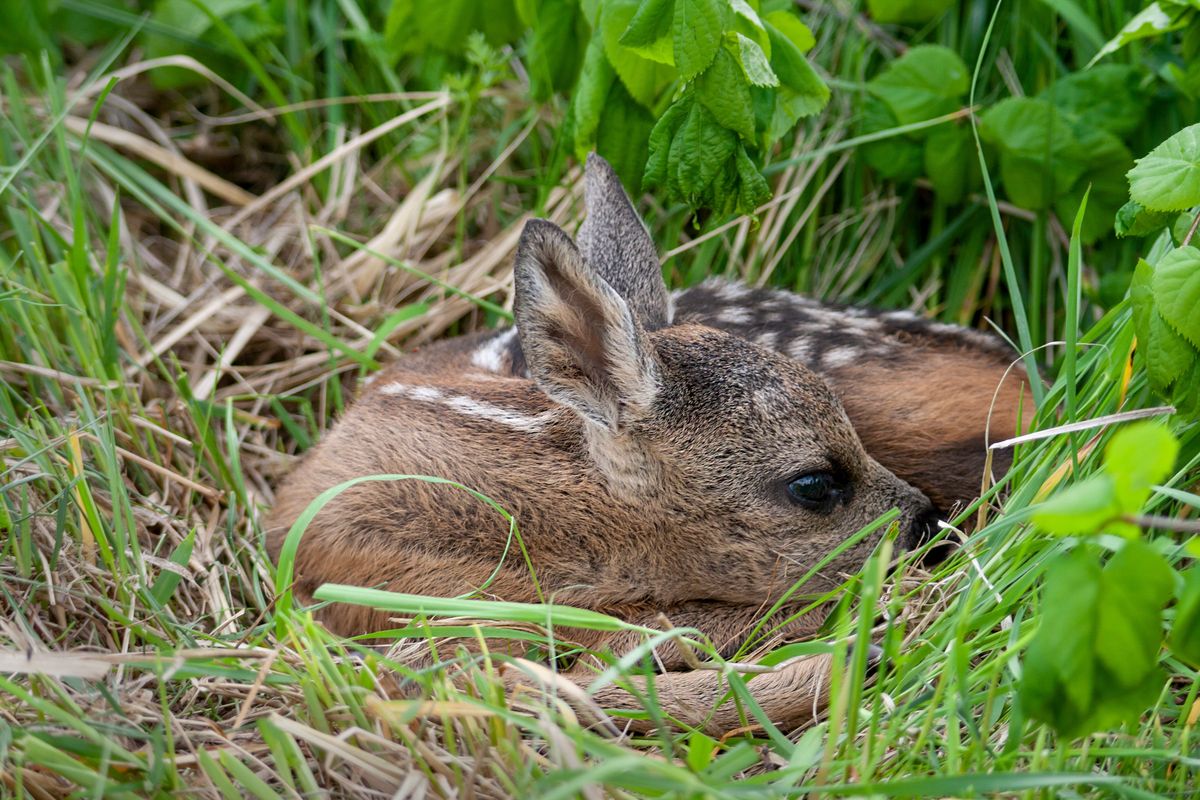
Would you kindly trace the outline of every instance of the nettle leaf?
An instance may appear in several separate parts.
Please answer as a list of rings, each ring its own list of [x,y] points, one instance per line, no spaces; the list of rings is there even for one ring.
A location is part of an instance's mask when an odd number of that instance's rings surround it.
[[[1183,587],[1180,593],[1169,641],[1172,652],[1186,662],[1194,666],[1200,666],[1200,565],[1189,568],[1183,575]]]
[[[1200,124],[1185,128],[1169,138],[1140,160],[1128,174],[1130,197],[1149,210],[1162,211],[1181,211],[1200,204]]]
[[[1130,200],[1121,207],[1115,216],[1114,230],[1118,237],[1144,237],[1159,232],[1171,224],[1177,215],[1176,212],[1149,211],[1136,201]]]
[[[661,63],[673,65],[672,21],[675,0],[646,0],[637,10],[631,19],[628,26],[618,40],[620,44],[629,48],[642,57]]]
[[[1190,370],[1196,358],[1196,350],[1174,331],[1161,316],[1156,306],[1152,286],[1154,270],[1146,261],[1139,259],[1129,289],[1134,325],[1138,341],[1138,351],[1145,364],[1151,387],[1160,394],[1166,394],[1174,383]]]
[[[1025,98],[1008,98],[999,102],[980,117],[979,131],[981,138],[1000,152],[1000,172],[1007,196],[1017,205],[1032,210],[1049,209],[1056,199],[1071,189],[1082,176],[1090,161],[1090,154],[1082,148],[1066,115],[1059,109],[1044,100]]]
[[[1070,74],[1056,81],[1038,96],[1066,111],[1090,128],[1105,130],[1118,136],[1124,136],[1138,128],[1143,121],[1148,103],[1148,93],[1140,88],[1140,72],[1130,65],[1101,65]]]
[[[755,119],[750,87],[740,66],[726,48],[721,48],[709,68],[702,73],[696,82],[697,97],[721,125],[737,133],[747,140],[753,140],[755,131]]]
[[[1058,560],[1047,573],[1039,628],[1025,655],[1019,695],[1024,709],[1033,717],[1048,723],[1064,736],[1077,737],[1138,717],[1160,692],[1166,676],[1157,664],[1162,638],[1162,610],[1174,591],[1174,571],[1153,548],[1139,541],[1127,541],[1101,571],[1089,548],[1079,548]]]
[[[599,26],[606,56],[621,81],[634,99],[648,109],[653,108],[661,91],[674,79],[674,71],[668,66],[640,55],[633,50],[621,44],[620,40],[630,24],[639,7],[639,0],[606,0],[599,8]]]
[[[769,61],[761,46],[755,41],[739,33],[734,33],[734,40],[737,59],[747,80],[753,85],[763,87],[774,87],[779,85],[779,80],[770,66]]]
[[[685,81],[690,80],[708,68],[717,54],[725,27],[723,23],[723,7],[720,0],[676,0],[672,25],[672,33],[674,60],[680,78]]]
[[[1163,319],[1178,333],[1194,346],[1200,347],[1200,250],[1192,246],[1178,248],[1167,253],[1154,268],[1152,287],[1156,306]]]
[[[953,5],[954,0],[868,0],[868,7],[871,17],[878,22],[886,24],[925,24],[937,18]]]
[[[693,96],[688,94],[671,104],[655,124],[649,137],[649,152],[644,179],[644,185],[656,185],[666,187],[668,183],[669,163],[669,150],[677,132],[687,118],[694,100]]]
[[[901,125],[905,125],[930,119],[950,113],[958,109],[969,88],[969,73],[961,58],[953,51],[939,45],[920,45],[911,49],[867,83],[867,91],[887,104]]]
[[[738,212],[743,213],[751,213],[760,206],[771,198],[771,190],[765,179],[751,160],[744,146],[739,144],[736,154],[736,168],[740,183],[738,199]]]

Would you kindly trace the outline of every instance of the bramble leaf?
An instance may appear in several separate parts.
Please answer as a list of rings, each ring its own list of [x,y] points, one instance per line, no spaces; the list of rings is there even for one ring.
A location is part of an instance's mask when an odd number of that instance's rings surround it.
[[[1163,320],[1155,304],[1152,286],[1154,268],[1143,260],[1139,260],[1129,290],[1135,329],[1138,340],[1138,350],[1146,366],[1151,386],[1161,394],[1165,394],[1176,381],[1189,370],[1196,358],[1196,351]]]
[[[675,0],[647,0],[636,11],[625,30],[618,39],[619,43],[648,59],[661,63],[673,65],[672,25],[674,4]]]
[[[1200,124],[1185,128],[1169,138],[1140,160],[1129,172],[1130,197],[1147,209],[1157,211],[1181,211],[1200,204]]]
[[[1033,210],[1047,209],[1079,180],[1090,162],[1090,154],[1081,147],[1068,118],[1062,111],[1044,100],[1025,98],[1006,98],[981,115],[979,128],[980,136],[1000,152],[1000,173],[1008,198],[1019,206]]]
[[[1120,515],[1121,509],[1117,502],[1114,480],[1111,475],[1101,473],[1093,476],[1057,492],[1053,497],[1038,507],[1033,516],[1034,523],[1043,530],[1058,535],[1072,535],[1093,534]]]
[[[755,129],[754,111],[749,87],[744,74],[735,59],[726,48],[721,48],[709,68],[701,74],[696,83],[697,97],[721,125],[737,133],[747,140],[753,140]]]
[[[619,42],[639,7],[638,0],[606,0],[599,8],[599,25],[607,59],[621,81],[634,99],[648,109],[653,108],[662,89],[670,83],[673,77],[673,70],[668,66],[642,56]]]
[[[737,59],[747,79],[752,85],[763,87],[773,87],[779,85],[779,79],[771,68],[766,55],[758,43],[737,32],[735,36]]]
[[[1122,238],[1131,236],[1136,237],[1143,237],[1156,233],[1171,224],[1177,214],[1173,212],[1149,211],[1136,201],[1130,200],[1121,207],[1116,214],[1114,227],[1116,235]]]
[[[887,104],[901,125],[905,125],[938,117],[957,110],[969,88],[969,72],[958,54],[939,45],[920,45],[911,49],[868,82],[867,87],[869,93]]]
[[[719,0],[676,0],[672,25],[672,34],[674,61],[681,80],[688,81],[704,71],[712,62],[718,51],[723,33],[722,6]]]

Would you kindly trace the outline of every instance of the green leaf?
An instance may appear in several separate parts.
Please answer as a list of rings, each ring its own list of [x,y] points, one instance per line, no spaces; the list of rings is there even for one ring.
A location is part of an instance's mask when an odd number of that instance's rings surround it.
[[[1178,333],[1193,345],[1200,347],[1200,250],[1193,246],[1186,246],[1170,251],[1160,260],[1154,269],[1152,287],[1156,306],[1163,319]]]
[[[1119,516],[1121,509],[1117,502],[1114,478],[1107,474],[1098,474],[1057,492],[1052,498],[1036,508],[1033,517],[1033,523],[1046,532],[1059,535],[1076,535],[1093,534]]]
[[[793,14],[783,9],[766,14],[762,20],[792,43],[801,54],[805,54],[815,46],[815,38],[808,26]]]
[[[885,178],[900,181],[910,181],[921,175],[925,161],[925,152],[921,144],[909,136],[893,136],[862,145],[860,150],[869,165]],[[868,97],[864,103],[859,128],[860,135],[885,131],[897,128],[899,124],[889,106],[878,98]]]
[[[968,127],[951,124],[946,124],[933,129],[926,139],[924,147],[924,170],[940,199],[947,204],[957,203],[964,197],[973,178],[978,175],[978,163],[975,157],[973,137]]]
[[[1115,232],[1118,237],[1144,237],[1158,232],[1170,225],[1176,216],[1175,212],[1149,211],[1136,201],[1130,200],[1119,209],[1115,217]]]
[[[1113,218],[1127,198],[1127,189],[1124,174],[1132,163],[1132,156],[1123,143],[1114,135],[1101,129],[1074,120],[1072,127],[1080,150],[1088,155],[1085,169],[1072,186],[1054,200],[1054,208],[1060,219],[1073,219],[1079,208],[1084,194],[1090,191],[1088,204],[1082,225],[1080,239],[1085,244],[1090,244],[1111,233]]]
[[[634,99],[648,109],[654,108],[660,93],[672,81],[674,71],[668,66],[640,55],[633,50],[621,44],[620,40],[639,8],[638,0],[607,0],[600,7],[600,29],[607,59],[621,81]]]
[[[1172,6],[1170,2],[1163,4],[1152,2],[1130,20],[1113,39],[1106,43],[1092,60],[1093,63],[1131,42],[1141,39],[1155,37],[1186,26],[1190,20],[1191,14],[1181,14],[1174,8],[1169,14],[1162,5]]]
[[[538,0],[532,4],[533,19],[530,23],[532,34],[526,54],[526,63],[530,77],[532,93],[535,100],[544,101],[556,91],[565,91],[575,85],[580,66],[580,43],[586,39],[586,27],[576,0]]]
[[[777,97],[776,112],[777,119],[771,124],[777,130],[789,116],[793,123],[801,117],[817,113],[827,102],[830,96],[829,88],[811,66],[799,48],[783,33],[768,22],[766,26],[771,46],[770,64],[781,84]],[[787,125],[783,131],[790,130],[791,125]]]
[[[739,145],[736,154],[736,166],[740,184],[738,196],[737,212],[743,214],[752,214],[760,206],[771,198],[771,190],[765,179],[749,157],[744,146]]]
[[[676,0],[673,21],[673,50],[675,64],[681,80],[688,81],[704,71],[712,62],[718,51],[724,29],[721,3],[717,0]]]
[[[687,93],[671,104],[655,124],[649,137],[649,154],[643,183],[647,186],[659,186],[666,188],[668,183],[669,163],[669,150],[677,132],[689,115],[692,106],[695,100],[693,94]]]
[[[1154,270],[1146,261],[1139,259],[1129,290],[1139,353],[1145,364],[1151,385],[1159,394],[1165,394],[1174,383],[1189,370],[1196,359],[1196,351],[1163,320],[1156,306],[1152,286]]]
[[[58,2],[30,2],[26,0],[3,0],[0,4],[0,17],[5,21],[0,27],[0,53],[23,53],[36,54],[44,50],[53,56],[61,51],[55,45],[50,35],[50,15],[57,8]],[[196,12],[198,16],[204,16]]]
[[[766,55],[758,43],[737,32],[735,36],[737,60],[747,80],[753,85],[763,87],[773,87],[779,85],[779,80],[771,68]]]
[[[750,89],[744,74],[735,59],[726,48],[721,48],[709,68],[701,74],[696,83],[697,97],[721,125],[734,131],[747,140],[754,140],[755,121]]]
[[[618,42],[645,58],[661,63],[673,65],[672,25],[674,0],[648,0],[639,7]]]
[[[1200,124],[1185,128],[1169,138],[1137,162],[1136,166],[1129,171],[1130,197],[1143,205],[1146,209],[1158,211],[1181,211],[1200,204]]]
[[[1059,109],[1044,100],[1025,98],[1009,98],[1001,101],[981,115],[979,129],[981,138],[1000,152],[1000,172],[1007,196],[1017,205],[1032,210],[1047,209],[1079,180],[1090,163],[1090,154],[1082,148],[1066,115]]]
[[[737,137],[733,132],[720,125],[702,103],[693,103],[687,118],[683,123],[671,144],[668,171],[674,177],[673,185],[668,185],[681,197],[694,205],[726,160],[732,155],[737,143]]]
[[[607,160],[620,177],[630,195],[635,196],[639,194],[648,154],[648,138],[654,125],[654,120],[650,113],[631,97],[620,82],[614,82],[605,103],[596,141],[596,151]]]
[[[900,124],[905,125],[930,119],[950,113],[958,109],[969,88],[969,72],[962,60],[953,50],[937,45],[920,45],[911,49],[868,82],[867,91],[887,104]]]
[[[1169,641],[1172,652],[1181,659],[1193,666],[1200,666],[1200,565],[1190,567],[1183,575],[1183,587],[1180,593]]]
[[[871,16],[875,21],[885,24],[901,24],[920,25],[930,22],[938,17],[953,5],[954,0],[868,0],[868,8]]]
[[[1136,540],[1126,542],[1103,569],[1101,590],[1098,596],[1095,646],[1097,657],[1122,685],[1133,686],[1141,682],[1157,665],[1159,647],[1162,641],[1162,610],[1174,590],[1174,573],[1164,559],[1151,546]]]
[[[572,97],[572,109],[574,126],[575,154],[581,162],[595,146],[596,135],[603,113],[605,101],[616,78],[615,74],[605,55],[601,37],[598,32],[592,38],[587,47],[578,83]]]
[[[1150,94],[1140,87],[1141,71],[1127,65],[1102,65],[1070,74],[1056,81],[1038,96],[1067,112],[1089,127],[1107,131],[1123,137],[1139,127],[1143,122]]]
[[[1115,494],[1122,512],[1129,514],[1138,513],[1150,495],[1152,485],[1161,482],[1171,474],[1179,451],[1179,442],[1172,432],[1159,422],[1141,421],[1126,426],[1116,433],[1106,448],[1104,469],[1113,476]]]

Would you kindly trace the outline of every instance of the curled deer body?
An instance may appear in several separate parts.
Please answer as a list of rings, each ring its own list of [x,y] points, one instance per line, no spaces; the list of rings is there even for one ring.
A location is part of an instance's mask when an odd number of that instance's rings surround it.
[[[651,626],[665,613],[674,625],[698,628],[728,655],[766,608],[816,563],[881,514],[898,508],[899,545],[914,547],[928,534],[935,515],[929,498],[881,464],[887,447],[865,448],[837,393],[803,362],[810,362],[848,386],[871,359],[891,364],[890,345],[847,359],[852,330],[878,337],[891,328],[897,345],[919,346],[922,334],[956,341],[944,353],[996,351],[970,333],[900,318],[841,315],[842,342],[798,358],[792,341],[802,333],[809,338],[835,310],[733,285],[709,284],[673,299],[666,291],[650,237],[609,166],[593,156],[585,177],[588,216],[575,241],[548,221],[527,223],[515,259],[514,330],[452,340],[403,359],[379,374],[330,433],[282,483],[268,524],[267,549],[276,558],[289,527],[320,492],[360,475],[405,473],[446,477],[485,494],[513,513],[542,592],[559,603],[589,608]],[[296,558],[296,593],[303,599],[325,582],[441,596],[467,594],[488,582],[487,595],[512,602],[539,599],[523,558],[504,555],[509,526],[487,505],[451,487],[415,481],[367,483],[345,491],[320,512],[303,535]],[[688,670],[680,654],[664,651],[656,689],[664,710],[681,722],[720,732],[739,724],[733,702],[712,710],[723,693],[717,673]],[[751,680],[750,689],[771,719],[786,727],[808,720],[821,702],[819,685],[829,660],[817,657]],[[917,461],[912,473],[940,493],[938,505],[964,499],[961,484],[939,484],[938,444],[982,443],[983,418],[945,435],[953,420],[924,421],[915,413],[905,425],[926,428],[898,462]],[[335,604],[320,611],[326,625],[345,635],[388,628],[386,612]],[[810,587],[825,591],[858,569],[879,539],[879,533],[840,553]],[[581,633],[580,644],[626,651],[640,642],[630,634]],[[1001,372],[964,355],[978,368],[972,393],[992,379],[980,407],[986,407]],[[883,406],[902,409],[919,385],[899,383]],[[611,687],[596,699],[609,707],[636,707],[631,697]],[[811,633],[820,621],[801,619],[790,633]],[[795,309],[805,310],[812,325],[797,327]],[[724,302],[715,312],[705,293]]]

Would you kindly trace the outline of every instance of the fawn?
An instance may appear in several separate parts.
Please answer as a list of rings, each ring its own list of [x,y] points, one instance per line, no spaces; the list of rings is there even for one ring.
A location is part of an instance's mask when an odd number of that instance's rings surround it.
[[[947,502],[971,495],[956,473],[964,452],[982,439],[982,421],[964,415],[966,395],[994,389],[1000,371],[987,369],[971,352],[999,352],[974,334],[905,318],[837,311],[780,293],[755,292],[736,285],[709,284],[671,298],[664,285],[652,241],[610,167],[594,155],[585,170],[587,218],[575,242],[552,222],[528,221],[515,255],[514,329],[450,340],[399,360],[376,377],[340,421],[281,485],[267,527],[267,550],[276,559],[289,526],[321,491],[357,476],[385,473],[436,475],[460,482],[494,499],[515,516],[541,591],[556,602],[600,611],[649,626],[665,615],[674,625],[698,628],[729,655],[756,619],[806,571],[869,522],[898,508],[899,546],[915,547],[930,533],[935,517],[930,500],[875,459],[894,453]],[[511,601],[537,601],[537,588],[520,556],[504,556],[509,527],[493,510],[463,491],[417,480],[362,484],[342,493],[318,514],[302,537],[296,560],[296,592],[302,599],[327,581],[445,597],[468,593],[486,584],[488,595]],[[732,701],[718,706],[724,687],[716,672],[687,669],[682,654],[663,652],[656,688],[663,709],[678,721],[719,733],[740,723]],[[819,656],[755,677],[749,688],[773,722],[793,726],[812,718],[830,660]],[[964,361],[970,377],[962,395],[933,416],[905,409],[928,401],[930,388],[899,354],[908,345]],[[802,361],[821,367],[853,396],[854,372],[877,362],[898,374],[875,382],[844,406],[860,410],[875,445],[865,448],[835,391]],[[386,629],[386,612],[335,604],[320,611],[326,625],[343,635]],[[835,557],[811,587],[824,592],[858,568],[882,535],[877,533]],[[636,635],[578,631],[571,637],[584,646],[625,652],[640,642]],[[610,686],[595,698],[606,707],[637,708],[632,696]],[[788,634],[813,633],[820,619],[792,621]],[[871,395],[884,407],[878,424],[869,420]],[[811,341],[803,357],[794,357],[800,340]],[[878,340],[878,347],[858,348],[859,338]],[[917,431],[919,442],[897,442]]]

